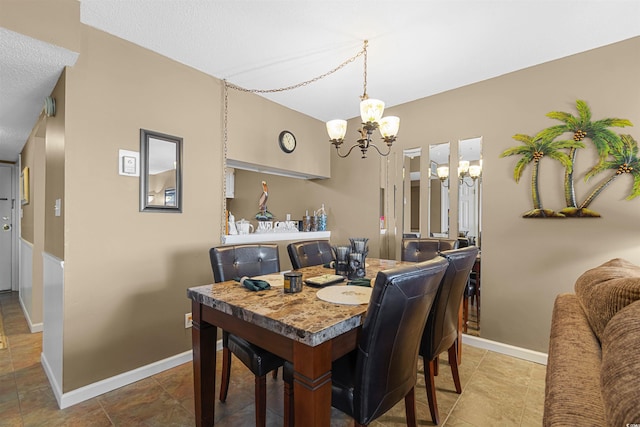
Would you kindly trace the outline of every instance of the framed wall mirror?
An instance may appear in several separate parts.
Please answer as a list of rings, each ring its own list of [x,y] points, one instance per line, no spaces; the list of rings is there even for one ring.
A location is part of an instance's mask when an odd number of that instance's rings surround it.
[[[170,212],[177,213],[182,211],[182,185],[181,181],[182,171],[181,157],[182,149],[182,138],[147,130],[140,129],[140,212]]]
[[[458,174],[459,192],[458,215],[458,228],[460,237],[469,239],[470,244],[480,246],[481,226],[481,220],[482,216],[481,207],[482,179],[482,137],[476,137],[458,141],[458,148],[459,155]]]
[[[421,148],[408,149],[403,151],[403,216],[402,223],[403,237],[420,237],[420,220],[421,216],[420,207],[420,198],[421,176],[420,170]]]
[[[449,238],[449,213],[450,209],[449,186],[449,171],[450,145],[447,141],[446,143],[434,144],[429,145],[429,162],[430,166],[429,175],[429,237]]]

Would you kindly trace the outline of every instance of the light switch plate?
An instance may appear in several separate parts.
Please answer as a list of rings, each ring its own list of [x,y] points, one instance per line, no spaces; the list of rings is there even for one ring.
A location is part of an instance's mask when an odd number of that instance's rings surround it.
[[[61,199],[56,199],[55,202],[54,211],[54,215],[57,217],[61,216]]]
[[[139,153],[137,152],[119,149],[119,158],[118,167],[120,175],[129,176],[139,176],[140,171],[139,164]]]

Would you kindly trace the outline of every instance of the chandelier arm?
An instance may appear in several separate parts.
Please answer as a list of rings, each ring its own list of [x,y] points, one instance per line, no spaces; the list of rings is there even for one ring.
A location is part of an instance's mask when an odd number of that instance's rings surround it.
[[[391,150],[391,147],[389,146],[386,147],[388,148],[386,153],[382,153],[378,147],[375,144],[371,143],[370,142],[369,147],[375,148],[376,150],[380,155],[385,157],[389,155]]]
[[[344,158],[348,157],[353,150],[353,149],[357,147],[361,147],[361,144],[359,143],[355,143],[357,144],[352,145],[348,151],[345,155],[341,155],[339,151],[339,147],[337,145],[336,147],[336,151],[339,157]]]

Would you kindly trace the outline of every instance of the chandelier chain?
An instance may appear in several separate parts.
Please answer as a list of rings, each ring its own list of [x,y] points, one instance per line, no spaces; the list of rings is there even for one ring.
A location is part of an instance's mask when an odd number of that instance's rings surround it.
[[[364,96],[366,96],[366,81],[367,73],[366,75],[367,49],[368,41],[365,39],[363,49],[355,55],[349,58],[333,69],[309,80],[289,86],[271,89],[247,89],[225,81],[227,86],[239,91],[253,93],[274,93],[287,91],[303,87],[316,82],[340,70],[360,57],[364,55],[365,68],[364,69]]]
[[[367,52],[368,40],[365,40],[363,49],[362,53],[364,54],[364,63],[363,84],[363,95],[361,96],[361,100],[365,100],[368,99],[367,90]]]
[[[222,156],[222,166],[223,171],[222,190],[223,200],[222,215],[224,219],[221,223],[221,230],[220,234],[221,238],[228,232],[226,228],[228,219],[227,214],[227,202],[226,198],[227,180],[227,165],[228,119],[228,84],[226,80],[222,80],[224,84],[223,89],[223,101],[224,105],[223,114],[223,133]]]

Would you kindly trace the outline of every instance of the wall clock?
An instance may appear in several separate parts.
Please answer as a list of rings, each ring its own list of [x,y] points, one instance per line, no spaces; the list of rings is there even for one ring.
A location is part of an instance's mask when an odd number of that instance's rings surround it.
[[[279,136],[279,144],[281,149],[286,153],[290,153],[294,151],[296,147],[296,139],[292,132],[283,129]]]

